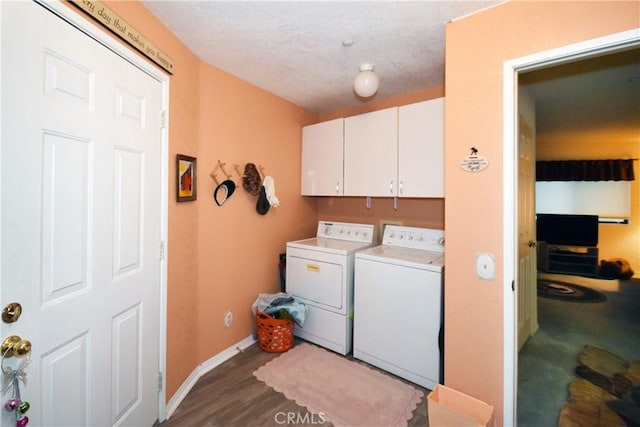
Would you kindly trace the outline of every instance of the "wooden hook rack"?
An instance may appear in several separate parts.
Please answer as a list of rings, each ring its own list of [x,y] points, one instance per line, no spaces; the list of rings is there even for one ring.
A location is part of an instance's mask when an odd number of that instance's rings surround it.
[[[220,184],[217,178],[217,176],[214,172],[215,170],[211,172],[210,175],[216,184],[217,185],[219,185]]]
[[[233,166],[236,172],[240,178],[244,178],[245,177],[244,173],[241,172],[240,165],[238,164],[234,164]]]
[[[218,179],[217,172],[219,170],[221,170],[227,180],[232,178],[232,174],[227,173],[227,172],[224,168],[227,164],[218,160],[216,167],[211,171],[210,175],[217,185],[221,184]],[[241,165],[237,164],[233,164],[233,167],[240,179],[243,179],[246,175],[242,172]],[[259,165],[257,168],[261,179],[264,180],[265,176],[266,176],[265,171],[266,168],[262,165]]]
[[[227,179],[230,179],[232,176],[225,171],[224,166],[226,166],[226,163],[222,162],[219,159],[218,162],[216,166],[212,171],[210,174],[214,181],[217,185],[220,185],[220,181],[219,183],[216,172],[219,168]]]

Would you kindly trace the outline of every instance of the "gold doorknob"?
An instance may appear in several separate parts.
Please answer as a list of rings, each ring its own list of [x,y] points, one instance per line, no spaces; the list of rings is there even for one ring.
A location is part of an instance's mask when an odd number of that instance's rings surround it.
[[[30,341],[23,339],[17,335],[11,335],[4,340],[0,346],[0,350],[2,357],[6,358],[16,356],[22,356],[28,354],[31,350],[32,345]]]
[[[4,308],[2,312],[2,320],[6,323],[13,323],[17,321],[21,315],[22,311],[21,303],[16,302],[8,303]]]
[[[13,346],[14,355],[19,356],[23,356],[27,354],[31,351],[31,346],[32,348],[31,342],[28,340],[23,339]]]

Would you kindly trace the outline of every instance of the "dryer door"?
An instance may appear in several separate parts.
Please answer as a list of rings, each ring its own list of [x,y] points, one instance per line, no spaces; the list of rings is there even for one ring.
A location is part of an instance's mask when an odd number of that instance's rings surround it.
[[[342,263],[335,260],[320,259],[321,257],[311,257],[314,251],[301,251],[289,250],[287,254],[286,288],[287,292],[307,302],[324,305],[338,309],[343,308],[345,296],[344,287],[346,267]]]

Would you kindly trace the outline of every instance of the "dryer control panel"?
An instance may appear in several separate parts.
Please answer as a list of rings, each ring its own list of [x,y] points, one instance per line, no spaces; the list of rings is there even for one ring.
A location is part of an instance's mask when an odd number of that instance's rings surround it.
[[[391,225],[387,225],[385,228],[382,245],[402,247],[427,251],[434,252],[444,253],[444,230]]]
[[[319,221],[316,237],[323,238],[327,238],[350,241],[356,242],[369,243],[373,243],[374,225],[366,224],[347,223],[337,222]]]

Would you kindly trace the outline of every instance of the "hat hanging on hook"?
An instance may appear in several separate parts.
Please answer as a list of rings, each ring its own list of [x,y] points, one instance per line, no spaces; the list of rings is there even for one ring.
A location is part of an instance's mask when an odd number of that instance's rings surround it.
[[[217,186],[214,192],[214,200],[218,206],[222,206],[230,196],[234,193],[236,186],[233,180],[227,179],[221,183]]]

